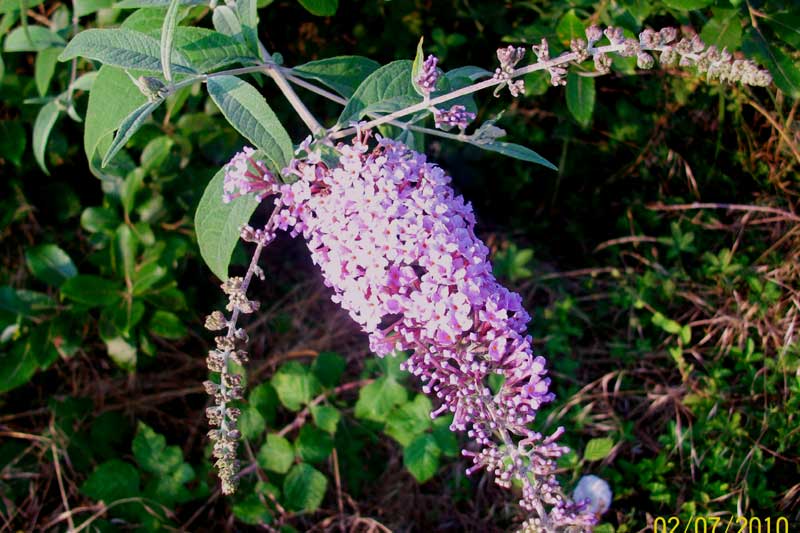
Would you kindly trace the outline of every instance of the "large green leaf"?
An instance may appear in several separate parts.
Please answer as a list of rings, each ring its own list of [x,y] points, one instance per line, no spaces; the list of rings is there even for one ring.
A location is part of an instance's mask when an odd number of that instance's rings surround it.
[[[34,75],[38,92],[41,97],[46,95],[52,78],[55,71],[55,68],[61,48],[48,48],[39,52],[36,57]]]
[[[201,72],[210,72],[214,70],[234,63],[252,61],[256,59],[240,41],[222,33],[204,28],[182,26],[177,28],[175,42],[176,46],[185,57],[192,67]]]
[[[236,130],[263,152],[265,158],[274,172],[281,173],[293,156],[293,149],[290,137],[264,98],[253,86],[234,76],[225,75],[211,78],[207,82],[209,93],[226,118]]]
[[[568,109],[577,122],[586,128],[591,121],[595,103],[595,80],[593,77],[581,76],[574,72],[570,71],[567,78],[566,97]]]
[[[260,448],[257,458],[259,466],[265,470],[282,474],[288,472],[294,461],[295,454],[291,443],[283,437],[277,434],[269,434],[264,445]]]
[[[39,52],[54,47],[58,48],[63,47],[65,43],[64,39],[44,26],[34,25],[26,26],[22,26],[18,27],[11,31],[5,39],[4,46],[4,51],[9,52]]]
[[[404,404],[407,400],[407,390],[391,376],[382,376],[372,383],[360,389],[359,393],[359,397],[355,406],[355,417],[380,422],[384,422],[395,407]]]
[[[258,17],[256,0],[236,0],[235,6],[242,29],[242,35],[245,43],[252,53],[261,59],[261,53],[258,36]]]
[[[272,378],[271,383],[275,390],[282,404],[287,408],[293,411],[299,411],[302,406],[309,403],[321,390],[321,385],[314,374],[310,372],[308,368],[296,362],[289,362],[282,365]]]
[[[403,460],[404,464],[409,471],[419,483],[423,483],[431,479],[435,474],[439,466],[439,459],[441,452],[433,435],[426,433],[418,436],[411,441],[403,450]]]
[[[102,160],[101,166],[105,167],[124,146],[133,135],[150,116],[155,109],[161,104],[163,100],[159,100],[154,102],[148,102],[137,108],[126,117],[120,125],[111,145]]]
[[[388,416],[385,433],[394,439],[403,446],[409,445],[411,441],[419,435],[431,428],[432,422],[430,415],[432,408],[431,402],[424,394],[418,394],[413,401],[404,404],[397,408]]]
[[[317,16],[331,16],[335,14],[338,8],[339,0],[299,0],[300,4],[310,13]]]
[[[100,69],[91,90],[89,98],[85,121],[84,138],[84,147],[87,158],[95,171],[111,145],[113,132],[117,130],[121,124],[133,111],[147,103],[147,99],[130,79],[125,72],[117,68],[103,65]]]
[[[409,60],[399,60],[388,64],[371,73],[359,86],[342,112],[338,121],[340,125],[346,125],[363,117],[366,109],[370,106],[395,98],[408,96],[413,98],[417,101],[421,101],[421,97],[416,93],[411,80],[412,66],[413,62]]]
[[[714,0],[663,0],[664,4],[671,8],[678,10],[695,10],[702,9],[710,5]]]
[[[298,511],[303,510],[309,512],[313,512],[318,509],[324,497],[327,487],[327,479],[323,474],[311,466],[303,463],[294,466],[290,471],[284,480],[283,489],[285,500],[287,505],[290,509]]]
[[[780,49],[769,44],[760,31],[756,28],[751,27],[746,30],[743,44],[743,48],[746,54],[757,59],[760,63],[768,69],[772,75],[775,85],[784,92],[794,98],[800,98],[800,64]]]
[[[66,61],[75,57],[83,57],[102,62],[105,65],[110,65],[128,69],[133,69],[150,72],[162,73],[162,66],[160,44],[158,40],[143,33],[126,28],[115,28],[113,29],[91,29],[80,32],[71,40],[58,58],[62,61]],[[178,51],[172,53],[172,71],[190,74],[195,72],[189,65],[187,59]]]
[[[44,282],[55,286],[59,286],[68,279],[77,275],[77,270],[69,255],[56,245],[52,244],[43,244],[26,250],[25,255],[27,264],[29,269],[34,276]]]
[[[174,48],[175,34],[178,23],[179,0],[171,0],[164,18],[161,32],[160,49],[160,58],[164,79],[168,82],[172,82],[172,70],[171,65]]]
[[[585,39],[585,26],[576,13],[574,9],[571,9],[564,14],[557,24],[556,31],[558,38],[564,45],[568,45],[574,39]]]
[[[133,465],[118,459],[113,459],[98,466],[81,487],[80,491],[87,496],[95,500],[101,500],[109,504],[121,499],[138,496],[140,479],[138,471]]]
[[[61,287],[61,293],[64,297],[88,306],[107,306],[119,301],[121,294],[121,287],[115,282],[97,276],[89,275],[79,275],[70,278],[65,281]]]
[[[206,188],[195,213],[195,230],[201,255],[208,266],[215,275],[222,280],[228,279],[228,266],[234,249],[239,238],[241,227],[248,222],[259,202],[252,195],[242,196],[234,199],[229,203],[223,203],[223,186],[225,170],[223,168],[215,175]]]
[[[35,159],[40,168],[49,176],[49,172],[46,166],[45,156],[47,143],[52,129],[60,114],[60,110],[58,102],[54,100],[44,105],[40,110],[34,124],[32,141]]]
[[[294,67],[291,72],[299,77],[316,80],[326,85],[344,97],[349,98],[353,95],[360,84],[371,74],[379,68],[380,64],[368,58],[359,56],[339,56],[310,62]]]
[[[709,45],[713,45],[720,49],[727,48],[732,50],[737,49],[741,46],[742,34],[742,28],[741,21],[738,15],[738,10],[732,9],[721,9],[713,8],[714,16],[705,24],[700,35],[703,41]]]
[[[473,145],[485,150],[499,153],[503,155],[517,159],[542,165],[553,170],[557,170],[557,167],[544,158],[536,152],[526,147],[513,143],[498,141],[494,141],[489,143],[473,143]]]

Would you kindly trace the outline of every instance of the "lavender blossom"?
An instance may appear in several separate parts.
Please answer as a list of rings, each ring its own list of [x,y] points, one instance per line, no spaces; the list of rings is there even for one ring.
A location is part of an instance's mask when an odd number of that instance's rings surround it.
[[[434,109],[434,113],[435,127],[439,129],[447,130],[453,127],[457,127],[462,131],[476,118],[476,114],[466,110],[465,106],[456,104],[452,106],[449,110]]]
[[[583,502],[573,504],[563,493],[555,477],[556,459],[568,450],[556,442],[564,428],[547,437],[528,429],[541,405],[553,400],[545,359],[535,354],[525,328],[530,318],[519,295],[502,287],[494,278],[487,248],[474,233],[475,217],[470,204],[453,192],[446,172],[400,142],[378,137],[375,148],[368,147],[369,133],[358,135],[352,144],[338,144],[339,163],[331,169],[318,156],[293,160],[283,174],[295,182],[278,188],[273,219],[287,222],[281,227],[305,238],[314,263],[321,269],[325,284],[333,289],[332,300],[342,306],[368,335],[371,350],[382,357],[401,351],[411,352],[403,367],[423,381],[423,391],[437,398],[440,404],[431,417],[453,413],[452,430],[464,431],[477,444],[462,453],[473,462],[469,475],[484,468],[500,486],[509,487],[515,481],[522,485],[521,506],[536,516],[524,524],[526,530],[588,530],[597,520]],[[505,377],[496,393],[487,384],[492,373]]]
[[[431,53],[423,63],[418,77],[414,81],[427,99],[434,90],[435,90],[439,75],[437,68],[438,58]]]

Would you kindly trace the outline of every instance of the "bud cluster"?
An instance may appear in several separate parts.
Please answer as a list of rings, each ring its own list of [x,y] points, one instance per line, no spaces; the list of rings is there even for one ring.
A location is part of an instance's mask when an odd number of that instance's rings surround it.
[[[502,82],[495,90],[495,96],[503,87],[508,86],[513,96],[517,96],[525,89],[521,80],[513,81],[515,77],[538,70],[547,70],[550,75],[552,86],[566,85],[566,65],[570,63],[580,64],[591,58],[598,73],[605,74],[610,72],[612,64],[611,54],[617,54],[623,57],[636,57],[638,68],[647,69],[654,67],[656,56],[663,66],[694,67],[709,80],[758,86],[768,86],[772,80],[771,75],[752,61],[744,59],[737,59],[726,49],[719,50],[716,46],[707,46],[697,34],[690,34],[678,40],[678,31],[674,28],[664,28],[658,31],[648,29],[641,32],[638,39],[625,37],[622,27],[608,27],[604,30],[594,24],[585,31],[585,38],[575,38],[570,43],[570,51],[551,59],[548,42],[543,38],[539,44],[531,46],[538,62],[519,68],[515,67],[525,54],[524,48],[511,46],[497,49],[497,55],[500,65],[495,71],[494,79]],[[608,44],[598,45],[605,38]]]
[[[232,494],[236,489],[240,464],[237,458],[238,442],[241,436],[236,424],[242,412],[232,404],[243,398],[242,376],[231,369],[231,363],[242,366],[248,362],[248,353],[244,348],[249,339],[246,331],[236,326],[239,314],[250,314],[259,309],[259,302],[248,299],[246,292],[253,275],[263,280],[263,271],[256,265],[261,249],[275,237],[275,218],[271,217],[264,229],[255,229],[245,225],[240,232],[243,240],[257,243],[256,252],[245,277],[230,277],[221,284],[223,292],[229,297],[226,308],[231,314],[228,319],[222,311],[215,311],[205,318],[205,326],[208,330],[223,332],[215,338],[215,348],[209,351],[205,362],[210,372],[218,374],[218,381],[208,380],[202,384],[214,403],[205,410],[210,425],[215,427],[207,434],[213,443],[213,454],[224,494]],[[225,183],[235,182],[240,176],[230,177],[240,171],[239,163],[252,156],[253,150],[248,148],[236,155],[227,168]],[[267,168],[259,160],[252,168]]]

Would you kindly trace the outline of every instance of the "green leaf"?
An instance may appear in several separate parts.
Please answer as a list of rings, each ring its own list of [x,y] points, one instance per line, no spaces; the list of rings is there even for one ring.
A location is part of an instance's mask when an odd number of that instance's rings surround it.
[[[556,28],[556,34],[560,42],[565,45],[569,45],[572,40],[580,38],[585,40],[585,26],[578,16],[573,8],[565,13],[559,21]]]
[[[23,385],[27,383],[35,373],[39,366],[39,362],[37,357],[33,350],[29,349],[30,345],[30,337],[15,343],[10,350],[5,347],[0,351],[0,394]]]
[[[140,481],[139,474],[135,467],[131,464],[118,459],[112,459],[98,466],[82,485],[80,491],[90,498],[110,504],[118,500],[139,496],[139,485]]]
[[[89,98],[85,121],[84,140],[85,153],[92,167],[96,167],[97,155],[101,161],[111,144],[113,132],[119,128],[121,123],[134,111],[147,103],[146,98],[123,71],[114,67],[102,66],[92,87]]]
[[[177,315],[171,312],[162,310],[158,310],[153,315],[149,323],[148,330],[153,334],[166,339],[176,340],[184,337],[187,333],[187,329],[185,325]]]
[[[328,483],[326,477],[320,472],[308,464],[298,464],[293,467],[286,477],[283,484],[283,491],[286,504],[291,510],[313,512],[318,509],[324,498]]]
[[[757,28],[750,27],[746,29],[743,45],[743,50],[747,55],[755,58],[770,71],[776,86],[784,92],[794,98],[800,98],[800,68],[797,63],[780,49],[769,44]]]
[[[430,400],[424,394],[418,394],[413,401],[404,404],[393,411],[387,418],[384,432],[403,446],[408,446],[413,439],[430,429],[432,425],[430,414],[432,410],[432,405]]]
[[[452,414],[440,416],[433,421],[433,429],[432,434],[443,455],[450,457],[457,457],[460,451],[458,440],[453,432],[450,428],[453,418]]]
[[[141,126],[150,116],[153,112],[164,100],[158,100],[154,102],[147,102],[131,112],[120,124],[112,143],[102,160],[101,167],[105,167],[124,146]]]
[[[300,430],[297,438],[294,444],[296,451],[301,460],[311,463],[319,463],[325,461],[330,454],[333,448],[333,441],[331,436],[327,433],[311,425],[305,424]]]
[[[334,407],[323,405],[313,405],[311,409],[312,416],[317,427],[333,435],[336,431],[341,417],[340,411]]]
[[[366,109],[371,105],[398,97],[408,96],[414,97],[416,101],[421,101],[414,88],[411,80],[412,60],[398,60],[381,67],[369,75],[359,86],[340,115],[338,123],[344,126],[363,117]]]
[[[178,22],[178,16],[179,0],[171,0],[167,9],[162,26],[160,46],[160,57],[163,74],[166,81],[171,83],[173,79],[171,65],[174,49],[175,33]]]
[[[113,4],[113,0],[75,0],[74,5],[76,17],[82,17],[96,12],[102,9],[106,9],[111,8]]]
[[[441,452],[434,437],[429,433],[416,436],[408,445],[403,448],[403,461],[405,466],[408,470],[419,483],[424,483],[432,478],[438,469]]]
[[[299,77],[318,81],[326,85],[346,98],[350,98],[365,79],[379,68],[380,64],[368,58],[357,56],[338,56],[317,61],[313,61],[293,68],[292,73]]]
[[[66,61],[76,57],[83,57],[121,68],[138,70],[158,73],[162,73],[162,63],[160,55],[160,42],[146,34],[126,28],[121,27],[112,29],[88,29],[77,34],[69,43],[59,57],[59,61]],[[173,71],[188,74],[195,73],[184,56],[177,51],[172,54],[173,63],[170,65]]]
[[[97,207],[89,207],[83,211],[80,222],[82,228],[91,233],[103,231],[112,231],[120,224],[120,219],[115,210],[107,208]]]
[[[574,72],[570,71],[567,78],[566,97],[568,109],[577,122],[583,127],[587,127],[591,121],[595,103],[595,80],[593,77],[581,76]]]
[[[54,47],[59,48],[65,45],[64,39],[44,26],[34,25],[17,27],[9,33],[5,39],[4,46],[4,52],[39,52]]]
[[[77,275],[66,280],[61,287],[61,293],[63,297],[91,307],[106,306],[111,305],[120,299],[121,291],[119,285],[115,282],[97,276],[89,275]]]
[[[0,0],[0,14],[17,14],[14,12],[20,11],[20,9],[25,10],[35,7],[43,3],[45,0]]]
[[[272,511],[265,506],[258,494],[252,493],[248,493],[244,498],[237,501],[233,504],[232,510],[237,520],[249,525],[255,526],[269,524],[273,521]]]
[[[248,404],[256,408],[261,415],[266,425],[270,425],[274,424],[279,400],[276,392],[269,382],[264,382],[252,389],[248,397]]]
[[[236,12],[242,28],[242,36],[246,45],[257,58],[262,58],[262,53],[260,49],[258,35],[258,17],[256,0],[237,0],[235,4]]]
[[[384,422],[395,407],[404,403],[407,401],[407,392],[405,388],[395,380],[387,376],[383,376],[362,388],[359,392],[359,397],[355,406],[355,417],[380,422]]]
[[[195,479],[194,470],[185,461],[180,447],[173,445],[167,446],[165,437],[157,433],[150,427],[139,421],[137,433],[132,442],[132,451],[137,462],[144,471],[154,474],[154,478],[148,484],[146,492],[152,497],[162,503],[167,505],[188,500],[191,495],[185,484]]]
[[[411,78],[414,89],[419,95],[424,97],[426,93],[422,89],[417,83],[417,79],[420,77],[425,58],[424,59],[423,42],[423,38],[422,36],[418,42],[415,58],[412,65],[412,69]]]
[[[61,49],[59,48],[48,48],[39,52],[36,57],[34,71],[34,75],[38,93],[42,96],[46,95],[55,70],[55,66],[57,62]]]
[[[208,79],[207,85],[209,93],[226,118],[236,130],[263,152],[273,171],[280,173],[293,157],[293,147],[290,137],[264,98],[253,86],[236,77],[227,75]]]
[[[29,269],[34,276],[44,282],[55,286],[59,286],[68,279],[77,275],[77,270],[69,255],[56,245],[50,244],[43,244],[26,250],[25,255],[27,264]]]
[[[239,239],[241,227],[248,222],[259,202],[256,198],[250,195],[242,196],[234,199],[229,203],[223,203],[223,185],[225,171],[223,167],[214,177],[206,188],[196,210],[195,217],[195,228],[199,248],[203,259],[210,269],[219,279],[224,280],[228,278],[228,266],[234,249]]]
[[[231,8],[226,5],[218,5],[213,11],[212,21],[215,29],[222,34],[239,39],[243,42],[242,29],[241,24],[236,14]]]
[[[266,429],[266,423],[260,412],[253,405],[247,405],[242,410],[241,416],[238,422],[238,426],[244,438],[251,440],[257,439]]]
[[[335,14],[338,8],[338,0],[299,0],[299,3],[310,13],[316,16],[331,16]]]
[[[761,15],[767,20],[766,24],[772,29],[779,38],[794,48],[800,49],[800,12],[796,13],[788,12],[781,12],[779,13]]]
[[[189,27],[179,26],[176,32],[175,45],[186,58],[190,65],[199,72],[209,72],[236,63],[252,61],[256,58],[237,40],[220,32],[198,27]],[[214,10],[215,15],[221,8],[230,9],[225,6],[220,6]]]
[[[34,124],[32,140],[35,159],[40,168],[49,176],[45,158],[47,143],[51,132],[60,114],[59,104],[55,99],[44,105],[40,110]]]
[[[473,143],[473,145],[485,150],[499,153],[503,155],[517,159],[542,165],[553,170],[557,170],[557,167],[538,154],[538,153],[526,147],[517,144],[499,141],[494,141],[490,143]]]
[[[697,10],[702,9],[710,5],[714,0],[663,0],[664,4],[668,7],[678,10]]]
[[[332,352],[320,352],[312,364],[312,370],[322,384],[327,387],[335,387],[339,382],[346,365],[344,358],[339,354]]]
[[[591,461],[601,460],[607,457],[613,448],[614,444],[613,440],[609,438],[594,438],[588,442],[584,451],[584,459]]]
[[[283,437],[277,434],[269,434],[264,445],[260,448],[257,458],[259,466],[265,470],[282,474],[288,472],[294,461],[295,454],[291,443]]]
[[[700,35],[702,39],[706,44],[715,46],[719,49],[727,48],[730,49],[737,49],[741,46],[742,38],[742,28],[741,21],[738,16],[738,11],[734,9],[713,8],[712,11],[714,15],[704,26]]]
[[[271,380],[272,385],[276,391],[279,399],[284,406],[293,411],[298,411],[305,404],[309,403],[321,390],[321,385],[315,376],[309,371],[307,367],[293,361],[284,364],[280,367]]]

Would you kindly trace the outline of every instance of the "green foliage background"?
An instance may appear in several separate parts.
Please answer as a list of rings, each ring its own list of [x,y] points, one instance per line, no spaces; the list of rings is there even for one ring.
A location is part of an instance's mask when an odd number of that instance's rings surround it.
[[[528,76],[523,99],[476,97],[480,121],[497,116],[512,141],[529,146],[557,165],[558,172],[457,144],[427,138],[426,151],[454,177],[455,186],[476,208],[481,234],[492,249],[496,274],[525,296],[538,349],[551,361],[557,401],[540,416],[542,428],[564,425],[573,453],[564,458],[562,480],[568,487],[589,471],[609,480],[616,495],[604,531],[640,531],[657,516],[785,516],[794,529],[800,526],[799,344],[800,244],[797,209],[800,130],[798,123],[800,13],[792,2],[723,0],[480,2],[474,0],[341,2],[306,0],[259,3],[260,38],[290,66],[338,55],[364,55],[382,63],[413,58],[419,37],[448,69],[469,64],[494,69],[494,49],[506,43],[537,43],[543,36],[562,49],[589,21],[622,26],[631,33],[644,26],[691,25],[708,41],[742,51],[772,71],[776,85],[766,90],[706,83],[687,70],[642,72],[620,59],[609,77],[572,79],[566,90],[549,88],[544,77]],[[87,101],[110,96],[89,91],[97,64],[80,59],[72,91],[70,62],[55,62],[77,23],[82,27],[160,28],[165,9],[115,9],[108,0],[77,0],[73,5],[27,0],[24,25],[17,1],[0,0],[3,42],[0,120],[0,286],[0,521],[13,530],[181,530],[321,530],[382,524],[395,531],[491,531],[508,529],[522,518],[511,496],[476,477],[465,478],[459,438],[447,431],[448,419],[430,420],[431,403],[394,360],[370,358],[365,341],[333,305],[300,244],[284,238],[269,248],[264,265],[268,281],[256,289],[264,308],[249,326],[254,361],[245,372],[249,391],[242,418],[244,479],[238,496],[221,498],[209,459],[202,386],[209,338],[202,329],[202,317],[222,303],[216,280],[200,259],[192,220],[208,181],[243,143],[208,96],[191,87],[169,97],[103,171],[94,148],[112,138],[84,137]],[[270,82],[254,80],[296,142],[306,134]],[[301,91],[301,98],[330,125],[341,107]],[[123,73],[100,73],[113,78],[133,108],[146,99]],[[211,25],[207,5],[182,11],[183,24]],[[234,251],[234,269],[241,269],[248,257],[241,244]]]

